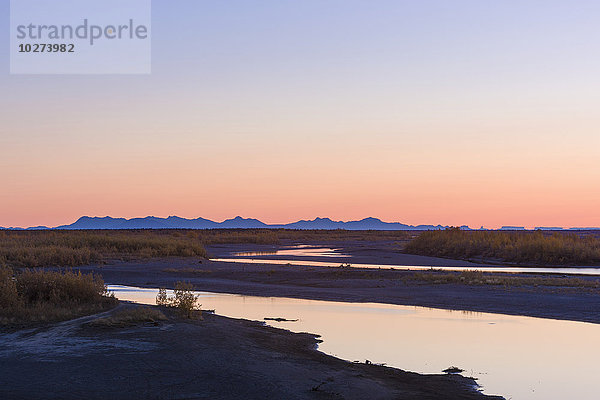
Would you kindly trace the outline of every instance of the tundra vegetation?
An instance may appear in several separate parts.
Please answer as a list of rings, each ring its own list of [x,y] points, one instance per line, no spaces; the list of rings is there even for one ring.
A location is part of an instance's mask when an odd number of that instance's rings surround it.
[[[543,287],[566,288],[583,288],[597,291],[600,287],[600,280],[589,278],[562,276],[557,277],[549,275],[536,275],[532,276],[525,274],[492,273],[477,271],[446,272],[441,270],[431,269],[431,270],[406,274],[402,278],[403,281],[408,282],[412,281],[421,282],[428,284],[456,284],[476,286],[486,285],[510,287]]]
[[[125,260],[171,257],[208,257],[205,246],[219,244],[250,244],[321,243],[373,241],[388,242],[407,253],[450,258],[479,260],[483,259],[509,262],[554,265],[595,264],[600,263],[600,232],[540,232],[468,231],[453,228],[448,230],[419,232],[411,231],[358,231],[334,230],[248,229],[178,230],[174,229],[154,230],[63,230],[41,231],[0,231],[0,262],[14,268],[59,267],[74,267],[113,260]]]
[[[23,269],[16,271],[3,265],[0,269],[0,326],[18,326],[66,320],[89,314],[106,310],[117,304],[117,300],[109,294],[101,277],[91,274],[83,274],[70,271],[52,271],[36,269]]]
[[[562,232],[548,232],[536,231],[532,232],[476,231],[467,231],[455,228],[444,230],[423,232],[405,246],[404,251],[407,253],[457,259],[498,261],[522,264],[547,265],[589,265],[600,264],[600,239],[596,235],[585,232],[579,234]]]
[[[336,230],[332,231],[269,229],[224,229],[202,230],[166,230],[63,230],[41,231],[0,231],[0,262],[14,268],[63,267],[73,267],[114,260],[125,260],[170,257],[208,257],[205,245],[246,243],[251,244],[279,244],[282,240],[295,241],[385,240],[390,241],[404,241],[415,235],[411,232],[391,231],[352,231]]]
[[[166,320],[167,318],[161,311],[153,308],[135,306],[137,307],[131,307],[124,310],[114,312],[112,315],[102,318],[98,318],[88,323],[88,326],[104,328],[119,328],[133,326],[143,323],[155,323]]]
[[[125,259],[179,256],[193,256],[206,257],[206,251],[198,239],[197,235],[189,236],[177,232],[167,233],[160,231],[5,231],[0,233],[0,261],[12,267],[18,268],[51,267],[74,267],[111,259]]]

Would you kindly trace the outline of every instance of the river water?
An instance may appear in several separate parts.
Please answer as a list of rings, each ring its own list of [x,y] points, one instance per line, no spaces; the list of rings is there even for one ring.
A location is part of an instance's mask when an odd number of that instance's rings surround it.
[[[439,373],[447,367],[456,366],[465,370],[464,375],[477,378],[484,393],[501,395],[509,399],[535,400],[564,399],[597,399],[600,392],[600,383],[598,379],[600,354],[600,325],[587,323],[495,314],[466,312],[374,303],[351,303],[199,292],[202,309],[214,309],[218,315],[262,321],[266,318],[284,318],[299,321],[293,322],[264,321],[270,325],[298,332],[308,332],[322,335],[319,350],[346,360],[362,362],[366,360],[420,373]],[[149,289],[112,285],[108,287],[119,299],[154,305],[157,289]]]
[[[287,265],[298,265],[322,267],[337,267],[341,266],[355,268],[380,269],[419,270],[427,270],[432,269],[448,271],[472,271],[518,273],[534,273],[600,276],[600,268],[594,267],[521,267],[499,266],[425,266],[381,264],[351,263],[343,259],[351,256],[343,253],[338,249],[303,245],[269,251],[240,252],[232,254],[232,257],[211,259],[214,261],[240,263]],[[312,257],[339,258],[344,261],[316,261],[301,259],[285,259],[286,256],[303,257]],[[264,258],[275,256],[278,258]]]

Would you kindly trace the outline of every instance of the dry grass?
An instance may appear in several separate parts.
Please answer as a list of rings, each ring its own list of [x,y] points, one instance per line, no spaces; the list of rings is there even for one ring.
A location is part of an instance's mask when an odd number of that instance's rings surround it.
[[[105,310],[117,304],[117,300],[108,294],[102,278],[95,275],[84,275],[68,271],[64,272],[58,272],[28,269],[14,273],[9,267],[1,267],[0,272],[0,325],[24,325],[70,319]]]
[[[200,242],[206,245],[213,244],[236,244],[240,243],[257,244],[278,244],[280,239],[278,234],[273,229],[213,229],[209,230],[197,230],[187,231],[187,235],[193,236],[195,235]]]
[[[245,243],[254,244],[279,244],[282,240],[299,242],[338,241],[393,241],[401,243],[408,241],[417,234],[413,232],[394,231],[298,230],[272,229],[223,229],[201,230],[100,230],[54,231],[0,231],[0,262],[14,268],[58,267],[73,267],[117,259],[124,260],[169,257],[208,257],[204,245]]]
[[[20,327],[20,328],[69,320],[101,312],[108,310],[116,305],[116,300],[111,300],[107,298],[97,304],[61,305],[39,303],[22,307],[17,309],[7,309],[0,311],[0,328],[5,327]]]
[[[108,328],[117,327],[125,327],[138,325],[144,323],[155,323],[161,321],[167,320],[167,318],[161,311],[147,307],[133,307],[125,310],[119,311],[110,316],[96,319],[88,323],[88,326],[97,327],[104,327]]]
[[[93,263],[108,259],[120,259],[143,258],[179,256],[191,256],[206,257],[206,251],[196,235],[192,237],[174,232],[152,231],[30,231],[26,232],[18,231],[0,231],[0,261],[12,267],[46,267],[50,266],[65,267],[71,267]]]
[[[422,233],[404,248],[405,252],[415,254],[460,259],[492,259],[515,263],[524,263],[540,265],[585,265],[600,264],[600,239],[592,235],[581,236],[573,233],[515,232],[485,231],[465,231],[455,228],[441,231],[428,231]]]
[[[371,230],[359,231],[336,229],[338,230],[301,230],[279,229],[274,231],[280,240],[304,241],[309,242],[329,242],[352,241],[397,241],[401,242],[410,240],[418,236],[419,231],[385,231]]]
[[[417,281],[429,284],[452,284],[475,285],[495,285],[511,287],[522,286],[531,286],[587,288],[596,289],[600,289],[600,280],[596,279],[586,279],[574,277],[529,276],[492,273],[486,273],[478,271],[446,272],[442,272],[438,270],[415,272],[404,276],[402,280],[409,281]]]
[[[192,237],[197,237],[199,241],[205,245],[218,244],[237,244],[241,243],[258,244],[279,244],[283,241],[306,242],[329,242],[352,241],[397,241],[402,242],[410,240],[417,236],[419,232],[409,231],[354,231],[338,229],[336,230],[313,230],[291,229],[264,229],[222,229],[200,230],[178,231],[181,235],[188,235]]]
[[[195,268],[166,268],[161,271],[167,273],[179,274],[198,275],[203,275],[210,274],[214,271]]]

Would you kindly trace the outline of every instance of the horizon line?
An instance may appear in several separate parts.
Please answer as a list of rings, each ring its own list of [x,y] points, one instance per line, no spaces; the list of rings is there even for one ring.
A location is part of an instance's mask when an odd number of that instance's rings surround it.
[[[397,224],[415,228],[418,227],[441,227],[448,228],[455,227],[472,230],[512,230],[516,231],[521,230],[529,231],[540,230],[595,230],[600,229],[600,227],[590,226],[545,226],[541,225],[535,226],[521,226],[513,224],[504,225],[497,227],[486,227],[483,225],[479,228],[473,228],[466,224],[460,225],[433,223],[410,224],[397,221],[385,221],[380,218],[369,216],[358,219],[340,220],[335,220],[328,217],[321,217],[317,216],[312,219],[300,219],[289,222],[277,223],[266,223],[258,218],[250,217],[244,217],[238,214],[234,217],[222,219],[222,221],[214,220],[200,216],[188,218],[175,215],[171,215],[164,217],[152,215],[129,217],[115,217],[108,215],[100,216],[82,215],[73,222],[54,226],[34,225],[26,227],[18,226],[0,227],[3,230],[44,230],[42,229],[54,230],[60,228],[68,229],[67,227],[75,224],[84,218],[95,219],[108,219],[129,221],[138,219],[141,220],[152,218],[162,220],[167,220],[171,218],[177,218],[188,221],[198,220],[200,219],[217,224],[222,224],[226,222],[238,220],[250,220],[257,221],[265,225],[265,229],[272,227],[282,227],[301,222],[313,222],[321,220],[330,221],[333,223],[346,223],[359,222],[371,219],[386,224]],[[209,228],[143,228],[146,229],[211,229]],[[236,229],[257,229],[255,228],[233,228]],[[129,228],[110,228],[116,230]]]

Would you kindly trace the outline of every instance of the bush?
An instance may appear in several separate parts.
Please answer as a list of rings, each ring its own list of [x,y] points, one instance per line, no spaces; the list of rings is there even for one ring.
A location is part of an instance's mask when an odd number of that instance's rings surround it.
[[[117,303],[116,299],[107,293],[103,280],[99,276],[70,272],[59,272],[28,269],[15,274],[10,268],[2,267],[0,271],[0,324],[27,323],[62,320],[100,311],[112,306]]]
[[[193,287],[190,283],[178,282],[175,284],[174,296],[168,296],[165,288],[161,288],[156,298],[157,305],[177,308],[180,313],[187,318],[192,318],[194,315],[194,311],[198,311],[200,319],[202,317],[200,307],[198,303],[199,295],[195,295],[193,292]]]
[[[88,303],[96,301],[107,295],[106,287],[101,277],[91,274],[82,275],[81,272],[76,273],[69,271],[62,272],[54,271],[35,270],[27,269],[19,274],[17,280],[17,288],[19,296],[27,303],[31,303],[42,302],[54,304],[75,303]]]
[[[4,266],[0,268],[0,308],[4,309],[17,307],[19,305],[20,301],[17,290],[16,280],[13,276],[13,271],[9,268]]]
[[[156,301],[157,305],[162,306],[168,306],[169,304],[169,299],[167,295],[167,292],[165,288],[160,288],[156,298]]]
[[[16,231],[2,232],[0,234],[0,262],[16,268],[57,267],[73,267],[98,262],[109,259],[125,259],[163,257],[206,257],[207,254],[197,235],[192,237],[179,235],[169,231]]]

